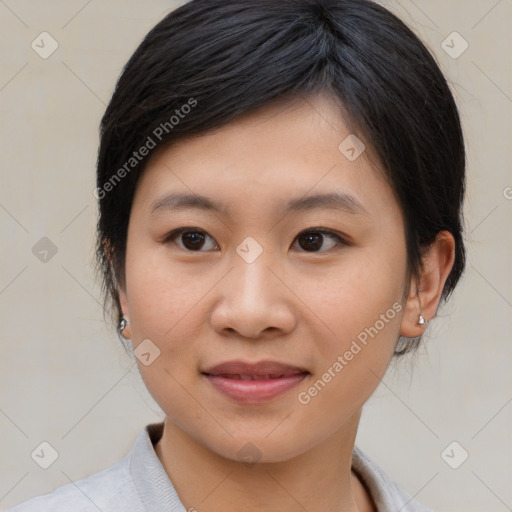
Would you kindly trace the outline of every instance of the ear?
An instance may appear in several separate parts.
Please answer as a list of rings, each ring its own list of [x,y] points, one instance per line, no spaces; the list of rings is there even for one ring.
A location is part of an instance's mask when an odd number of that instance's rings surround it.
[[[453,266],[455,258],[455,241],[451,233],[447,231],[442,231],[437,234],[436,240],[424,251],[422,258],[423,266],[418,280],[412,275],[409,294],[405,302],[400,331],[400,335],[411,338],[417,337],[424,333],[426,326],[417,324],[420,313],[429,322],[436,314],[442,294],[443,288]]]

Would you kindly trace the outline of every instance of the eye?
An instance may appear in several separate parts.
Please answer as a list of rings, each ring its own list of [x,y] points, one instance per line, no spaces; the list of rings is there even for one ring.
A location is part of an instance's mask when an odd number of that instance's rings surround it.
[[[326,250],[342,245],[348,246],[350,244],[338,234],[332,231],[320,229],[308,229],[310,230],[303,231],[297,236],[297,240],[301,245],[306,247],[306,252],[326,252],[324,251],[318,251],[318,249],[322,247],[325,238],[329,238],[334,241]]]
[[[195,228],[184,227],[173,231],[165,238],[164,242],[166,243],[173,242],[176,238],[182,242],[184,246],[178,245],[178,246],[185,250],[199,252],[205,246],[205,239],[209,239],[213,241],[213,239],[202,230]],[[214,243],[213,250],[219,247]],[[209,248],[211,251],[212,247]]]
[[[201,249],[208,250],[213,250],[219,248],[214,239],[202,230],[197,228],[184,227],[174,230],[165,237],[164,243],[175,243],[181,248],[188,251],[197,252],[205,252]],[[305,252],[324,252],[341,245],[348,246],[351,244],[338,234],[332,231],[318,228],[302,231],[296,238],[301,247],[305,248]],[[324,251],[319,251],[324,244],[326,238],[332,241]],[[209,239],[214,243],[209,246],[205,241]]]

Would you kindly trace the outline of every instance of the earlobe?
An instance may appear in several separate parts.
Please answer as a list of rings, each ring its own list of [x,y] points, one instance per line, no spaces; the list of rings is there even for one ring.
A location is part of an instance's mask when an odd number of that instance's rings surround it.
[[[123,316],[118,326],[118,333],[126,340],[132,339],[131,329],[129,319],[130,318],[127,297],[125,291],[120,288],[118,291],[121,308]]]
[[[411,338],[418,337],[424,333],[429,322],[434,318],[437,311],[445,283],[453,266],[455,258],[455,242],[452,234],[447,231],[440,231],[437,236],[435,241],[426,249],[422,258],[423,266],[418,279],[412,278],[410,291],[404,306],[400,335]]]
[[[121,307],[121,311],[123,316],[118,326],[118,332],[123,338],[127,340],[132,338],[132,335],[130,323],[130,313],[127,296],[126,292],[123,286],[119,286],[118,290],[119,302]]]

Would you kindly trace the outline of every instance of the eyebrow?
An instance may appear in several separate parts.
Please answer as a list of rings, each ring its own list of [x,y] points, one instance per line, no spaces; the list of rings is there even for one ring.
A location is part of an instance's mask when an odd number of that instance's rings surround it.
[[[281,211],[284,216],[290,213],[310,211],[316,209],[330,209],[339,211],[343,211],[350,214],[368,214],[362,203],[354,196],[348,193],[329,192],[329,193],[319,194],[291,199]],[[189,193],[171,193],[157,199],[151,204],[150,209],[151,214],[159,211],[176,210],[196,209],[204,211],[213,211],[229,215],[229,210],[226,205],[220,202],[202,195]]]

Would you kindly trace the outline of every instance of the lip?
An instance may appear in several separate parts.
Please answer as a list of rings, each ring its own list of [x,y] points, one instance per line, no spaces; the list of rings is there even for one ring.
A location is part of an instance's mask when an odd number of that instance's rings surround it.
[[[261,403],[269,400],[291,389],[307,377],[310,373],[304,368],[274,361],[263,361],[256,363],[252,363],[241,361],[229,361],[210,367],[200,373],[212,384],[217,391],[240,403]]]

